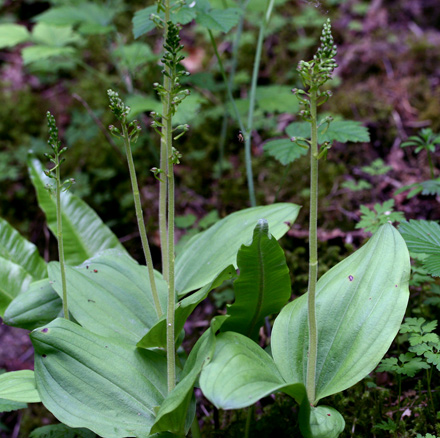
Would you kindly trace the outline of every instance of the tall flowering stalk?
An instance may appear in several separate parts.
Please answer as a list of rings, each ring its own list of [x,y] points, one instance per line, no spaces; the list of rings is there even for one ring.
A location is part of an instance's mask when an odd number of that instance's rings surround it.
[[[158,319],[163,315],[154,275],[153,263],[144,221],[139,189],[134,162],[131,149],[131,143],[136,141],[141,129],[137,121],[127,122],[127,117],[130,111],[129,107],[125,105],[119,97],[118,93],[112,90],[107,91],[110,102],[109,106],[114,115],[119,121],[121,126],[121,130],[112,125],[109,128],[110,132],[115,136],[121,137],[123,139],[129,170],[137,221],[143,249],[149,276],[149,280],[152,292],[153,299]]]
[[[326,102],[331,95],[331,91],[322,91],[321,87],[328,81],[337,65],[335,59],[337,49],[332,37],[330,19],[324,25],[321,37],[321,44],[312,60],[308,62],[300,61],[297,70],[301,77],[305,90],[292,90],[299,100],[303,107],[299,114],[303,119],[311,124],[311,135],[310,140],[303,138],[292,138],[298,145],[310,148],[310,213],[309,236],[309,268],[308,291],[308,312],[309,342],[306,386],[309,402],[315,404],[316,370],[318,336],[316,318],[316,306],[315,302],[318,267],[317,232],[318,192],[318,162],[320,158],[325,157],[330,146],[327,142],[318,147],[318,129],[323,123],[328,125],[331,121],[331,117],[326,118],[318,124],[317,107]]]
[[[164,12],[165,20],[160,19],[159,15],[153,17],[157,25],[164,29],[165,40],[164,45],[164,54],[161,60],[164,66],[162,73],[164,78],[163,85],[155,82],[154,87],[162,101],[162,114],[150,113],[153,118],[152,126],[161,137],[161,156],[160,169],[155,168],[151,169],[160,181],[160,196],[159,217],[164,277],[168,283],[167,314],[167,361],[168,389],[169,393],[176,385],[175,349],[175,306],[176,300],[174,268],[175,264],[174,243],[175,190],[174,173],[174,166],[180,163],[181,154],[173,145],[173,140],[177,139],[190,128],[185,124],[173,128],[173,117],[179,104],[189,95],[189,91],[181,86],[180,79],[184,76],[190,75],[179,64],[185,58],[181,53],[183,47],[180,43],[179,27],[170,21],[171,8],[169,0],[160,0],[158,4],[158,13]],[[173,136],[176,131],[177,135]]]
[[[55,187],[48,185],[47,188],[52,195],[55,191],[56,203],[57,231],[58,251],[61,275],[62,287],[63,315],[65,319],[69,319],[68,304],[66,279],[64,253],[61,206],[61,191],[66,190],[71,186],[74,181],[73,179],[66,180],[63,184],[61,182],[60,167],[65,158],[60,158],[68,148],[62,147],[59,139],[58,130],[54,116],[49,112],[47,112],[47,116],[49,132],[49,138],[48,143],[54,153],[50,154],[46,153],[45,156],[55,165],[50,169],[45,171],[46,176],[55,180]]]

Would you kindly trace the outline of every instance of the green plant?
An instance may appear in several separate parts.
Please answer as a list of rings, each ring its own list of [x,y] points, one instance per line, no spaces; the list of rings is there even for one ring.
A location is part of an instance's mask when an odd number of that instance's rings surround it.
[[[418,154],[422,151],[426,151],[430,170],[431,179],[404,186],[395,191],[396,195],[404,192],[410,190],[406,197],[409,199],[419,194],[426,195],[440,195],[440,178],[435,178],[434,168],[432,156],[435,151],[438,144],[440,144],[440,135],[436,134],[429,128],[426,128],[421,130],[417,136],[412,136],[405,142],[401,144],[401,148],[408,147],[415,147],[415,153]]]
[[[344,181],[340,186],[344,188],[354,192],[370,189],[373,186],[367,181],[362,179],[357,181],[350,180]]]
[[[107,438],[187,435],[190,427],[194,436],[199,436],[193,394],[197,379],[205,396],[218,407],[232,409],[250,406],[265,395],[281,390],[300,403],[299,423],[304,438],[336,438],[344,430],[345,420],[333,407],[317,406],[322,398],[342,391],[360,380],[374,368],[396,335],[408,301],[409,256],[401,235],[388,224],[381,227],[365,246],[334,267],[318,281],[317,226],[318,161],[327,155],[331,143],[326,141],[319,145],[317,107],[328,99],[331,93],[322,89],[336,67],[336,52],[329,23],[325,23],[319,50],[312,61],[299,63],[298,71],[306,89],[295,91],[304,108],[300,114],[310,125],[310,138],[298,137],[294,141],[309,150],[311,171],[310,212],[309,284],[307,293],[290,303],[291,288],[289,272],[283,251],[277,241],[296,219],[300,207],[293,204],[277,204],[247,209],[231,214],[190,239],[175,258],[174,253],[175,201],[174,168],[182,158],[174,143],[189,127],[175,122],[176,107],[189,93],[180,86],[180,78],[186,74],[179,64],[183,58],[178,28],[170,18],[182,9],[180,2],[173,5],[167,0],[157,2],[158,13],[151,18],[164,30],[163,83],[154,85],[162,101],[162,114],[153,113],[153,128],[161,135],[161,167],[152,169],[159,182],[162,249],[163,272],[152,271],[151,260],[146,256],[148,266],[140,266],[125,251],[111,232],[79,199],[67,192],[61,194],[66,252],[66,280],[72,321],[60,318],[63,268],[56,261],[45,265],[36,249],[2,221],[0,231],[15,241],[0,239],[2,254],[11,259],[2,272],[9,294],[0,294],[6,309],[3,319],[9,324],[33,329],[31,337],[35,350],[35,371],[13,372],[0,376],[0,397],[20,403],[41,401],[62,422],[71,428],[85,428]],[[214,317],[187,357],[176,354],[186,319],[211,290],[234,278],[235,301],[225,314]],[[139,133],[137,123],[127,121],[129,109],[114,92],[109,92],[110,108],[121,124],[121,130],[113,126],[109,129],[125,141],[135,203],[139,204],[130,144]],[[52,200],[40,192],[46,179],[37,160],[29,160],[29,169],[50,227],[55,229],[51,216],[56,208]],[[267,317],[278,312],[271,338],[272,357],[257,344],[259,332]],[[141,236],[144,231],[138,204],[136,209]],[[332,121],[328,117],[320,121],[325,128]],[[145,253],[148,247],[145,235],[141,237]],[[23,291],[17,296],[17,282]],[[31,248],[30,257],[22,248]]]
[[[420,220],[411,220],[408,222],[402,223],[399,228],[400,231],[407,244],[410,251],[418,255],[425,255],[422,260],[423,266],[430,275],[438,277],[440,276],[440,226],[437,222]]]
[[[376,176],[383,175],[387,173],[391,170],[391,166],[387,166],[382,159],[378,158],[378,159],[374,160],[370,165],[361,167],[361,170],[371,176]]]
[[[435,133],[429,128],[423,128],[417,136],[411,136],[407,141],[402,143],[401,146],[402,148],[415,146],[415,153],[417,154],[422,151],[426,151],[430,170],[431,179],[434,179],[434,169],[432,159],[432,153],[434,153],[437,145],[440,144],[440,135]]]
[[[399,383],[398,404],[400,409],[401,385],[401,374],[412,377],[424,368],[426,371],[426,377],[428,398],[433,418],[437,417],[433,399],[431,384],[433,368],[435,367],[440,371],[440,339],[438,335],[433,332],[437,326],[437,321],[435,320],[428,322],[423,318],[406,318],[400,329],[400,333],[404,334],[408,334],[409,349],[409,353],[400,354],[399,358],[391,357],[382,360],[377,370],[380,371],[395,372],[398,376]],[[398,359],[402,363],[398,363]]]
[[[213,359],[202,371],[200,379],[201,388],[206,397],[218,407],[232,409],[251,405],[260,398],[277,390],[285,392],[295,398],[300,405],[300,425],[304,437],[337,437],[344,428],[344,420],[337,412],[328,407],[316,406],[320,399],[350,386],[368,373],[373,362],[377,363],[385,350],[377,347],[376,341],[384,335],[384,345],[389,346],[398,330],[408,299],[409,256],[402,241],[389,225],[383,226],[363,248],[333,268],[316,283],[317,262],[316,245],[317,165],[320,158],[326,154],[329,144],[324,142],[318,151],[316,106],[328,98],[329,94],[320,90],[335,67],[333,57],[335,53],[331,36],[329,23],[324,28],[321,47],[314,59],[308,63],[302,62],[299,67],[300,74],[309,91],[296,91],[305,107],[301,114],[311,123],[311,139],[295,138],[296,142],[310,149],[311,173],[310,254],[310,277],[308,293],[285,306],[275,321],[271,341],[272,356],[267,355],[261,348],[244,336],[228,332],[218,335]],[[369,269],[373,278],[389,290],[388,304],[377,305],[394,315],[390,319],[373,311],[366,318],[362,316],[367,302],[377,310],[373,290],[367,281]],[[354,334],[350,326],[345,323],[343,315],[351,314],[351,321],[364,321],[366,332],[362,329]],[[356,280],[360,286],[359,294],[354,300],[351,287]],[[397,246],[388,253],[392,240]],[[399,275],[392,280],[388,275],[392,272]],[[356,308],[356,300],[364,304]],[[315,310],[315,293],[318,304]],[[385,267],[384,260],[391,264]],[[398,266],[399,274],[393,269]],[[356,371],[352,368],[355,361]]]
[[[58,136],[58,130],[56,126],[55,118],[48,112],[47,114],[49,130],[49,140],[48,142],[53,151],[53,155],[46,154],[54,166],[45,172],[46,176],[55,180],[55,188],[50,185],[45,186],[51,194],[54,192],[56,197],[56,214],[57,222],[56,227],[57,231],[58,251],[60,265],[62,288],[62,294],[64,318],[69,319],[66,279],[65,271],[64,250],[61,204],[61,189],[66,190],[71,186],[73,179],[68,180],[61,184],[60,168],[61,164],[65,159],[60,157],[68,148],[61,148],[61,143]]]
[[[363,205],[360,206],[360,210],[362,214],[360,220],[358,224],[356,224],[356,228],[360,228],[364,229],[369,232],[374,233],[378,230],[380,226],[389,222],[402,222],[405,218],[402,212],[393,212],[394,202],[395,200],[391,199],[381,204],[378,203],[374,205],[374,210],[371,210],[367,207]]]

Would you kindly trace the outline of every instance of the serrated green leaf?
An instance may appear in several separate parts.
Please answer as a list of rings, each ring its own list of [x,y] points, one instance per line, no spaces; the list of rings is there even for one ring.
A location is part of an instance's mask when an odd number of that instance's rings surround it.
[[[87,34],[101,33],[102,29],[109,25],[118,11],[115,7],[109,8],[102,4],[87,2],[82,2],[80,6],[55,6],[40,14],[35,17],[34,20],[39,23],[44,23],[55,26],[71,26],[78,25],[82,26],[86,25],[91,30]]]
[[[146,8],[140,10],[136,12],[132,20],[133,28],[133,34],[135,39],[136,39],[152,30],[156,27],[154,23],[150,18],[150,14],[157,14],[157,5],[153,5]]]
[[[409,250],[416,253],[422,253],[436,255],[440,252],[440,225],[437,223],[432,221],[418,220],[411,220],[408,222],[402,223],[399,228],[399,230],[406,242]]]
[[[175,274],[177,291],[180,296],[204,286],[230,264],[235,264],[237,252],[241,245],[250,241],[256,224],[259,219],[267,219],[273,236],[278,239],[285,234],[297,217],[300,207],[294,204],[280,203],[267,206],[250,208],[234,213],[219,221],[208,229],[191,238],[176,257]]]
[[[327,124],[322,124],[318,130],[318,142],[320,143],[336,141],[343,143],[350,142],[369,142],[370,140],[368,129],[362,126],[361,122],[344,120],[334,120],[327,128]],[[295,122],[286,127],[286,133],[291,137],[299,137],[310,138],[310,124],[307,122]]]
[[[156,28],[155,23],[150,19],[150,15],[153,14],[157,15],[163,19],[164,17],[164,12],[157,13],[157,6],[153,5],[136,12],[132,20],[134,38],[136,39]],[[196,8],[191,8],[184,4],[177,12],[172,12],[170,16],[171,21],[175,24],[179,23],[183,25],[191,22],[196,16]]]
[[[25,403],[37,403],[41,401],[39,394],[37,391],[35,382],[34,371],[27,370],[8,372],[0,375],[0,398]]]
[[[287,139],[280,139],[270,140],[264,144],[263,148],[265,152],[272,156],[279,161],[282,165],[287,165],[295,161],[308,153],[308,150],[299,146],[291,141],[292,140],[285,138]]]
[[[267,221],[261,219],[255,228],[251,245],[242,245],[237,255],[237,263],[240,273],[238,278],[234,283],[235,301],[232,305],[228,306],[227,313],[230,317],[222,326],[222,331],[232,331],[241,333],[257,342],[260,328],[263,324],[265,317],[278,312],[288,301],[291,295],[291,285],[289,271],[283,251],[276,239],[270,235]]]
[[[399,355],[399,359],[402,363],[402,367],[398,371],[399,374],[404,374],[410,377],[414,377],[416,373],[423,369],[428,369],[431,367],[419,357],[414,357],[413,353],[407,353]]]
[[[433,365],[439,370],[440,370],[440,353],[438,352],[429,351],[424,354],[424,355],[427,360],[427,362]]]
[[[264,112],[273,113],[289,113],[293,114],[297,112],[299,107],[298,101],[292,94],[291,87],[282,85],[268,85],[266,86],[258,86],[256,89],[256,96],[257,104]]]
[[[33,20],[39,23],[43,23],[54,26],[72,26],[76,24],[82,20],[83,15],[81,9],[86,4],[85,2],[81,4],[81,7],[69,6],[57,6],[53,7],[34,17]]]
[[[389,357],[391,358],[386,358],[381,361],[376,370],[378,372],[396,372],[399,367],[398,364],[398,359],[395,357]]]
[[[334,267],[320,278],[317,284],[316,303],[316,315],[318,331],[318,347],[316,377],[316,400],[341,391],[351,386],[363,378],[374,369],[393,341],[400,327],[406,308],[409,296],[408,284],[410,269],[409,255],[405,243],[398,232],[390,225],[384,225],[363,247]],[[271,343],[274,360],[286,382],[306,382],[308,340],[307,307],[307,293],[287,305],[276,318],[272,333]]]
[[[69,44],[77,43],[81,41],[81,37],[77,34],[76,34],[71,26],[55,26],[44,23],[39,23],[34,26],[32,33],[32,40],[43,47],[56,47],[60,48],[65,46]]]
[[[415,353],[420,356],[424,355],[427,352],[433,349],[426,343],[421,343],[423,344],[417,344],[413,346],[410,346],[409,349],[410,352]]]
[[[75,49],[71,47],[57,47],[38,45],[33,46],[25,47],[22,52],[23,61],[25,65],[35,62],[55,57],[61,57],[59,56],[67,57],[71,57],[75,53]]]
[[[147,267],[140,265],[129,256],[116,250],[107,250],[76,267],[66,266],[67,296],[69,311],[78,322],[85,328],[101,336],[106,336],[135,345],[158,320],[150,286]],[[49,277],[55,290],[62,297],[61,277],[59,263],[53,262],[48,265]],[[155,272],[155,278],[162,309],[166,309],[167,285],[160,273]]]
[[[23,292],[27,290],[32,280],[32,276],[24,269],[19,265],[7,259],[0,257],[0,264],[1,268],[0,273],[0,315],[3,316],[4,311],[14,298]]]
[[[73,265],[78,265],[85,260],[106,249],[114,248],[126,254],[126,251],[115,235],[102,221],[95,212],[84,202],[79,198],[67,191],[61,193],[61,209],[63,230],[64,254],[66,263]],[[41,163],[36,159],[31,158],[28,162],[28,167],[30,176],[37,193],[37,197],[39,205],[45,213],[49,228],[56,237],[57,234],[56,205],[55,199],[48,192],[45,187],[47,184],[51,184],[51,179],[45,176]]]
[[[7,308],[4,315],[4,321],[7,325],[32,330],[50,322],[58,316],[62,310],[62,301],[51,285],[48,279],[44,279],[31,283],[28,289],[19,294],[10,304]]]
[[[4,23],[0,25],[0,49],[11,47],[24,42],[28,41],[30,37],[29,33],[25,26],[20,25],[11,23]]]
[[[440,178],[424,181],[419,184],[423,187],[422,194],[423,195],[429,195],[433,196],[436,195],[440,195]]]
[[[40,255],[36,246],[26,239],[6,221],[0,217],[0,256],[13,262],[21,266],[26,272],[32,276],[35,281],[43,278],[47,275],[46,263]]]
[[[62,422],[70,427],[83,427],[107,438],[122,438],[132,436],[147,438],[151,427],[155,420],[155,407],[161,405],[167,392],[166,372],[166,359],[164,355],[148,350],[140,350],[131,345],[94,334],[76,324],[63,318],[59,318],[42,328],[35,330],[31,333],[31,339],[35,349],[35,377],[39,394],[44,405]]]
[[[135,42],[130,44],[129,44],[118,47],[113,53],[119,59],[122,66],[129,69],[129,71],[134,72],[138,68],[143,65],[149,62],[157,59],[157,55],[154,54],[149,45],[139,42]]]
[[[436,277],[440,277],[440,255],[430,255],[430,256],[426,258],[423,262],[423,266],[425,267],[429,274]]]
[[[139,114],[143,112],[152,111],[160,112],[162,109],[162,103],[153,96],[145,96],[136,94],[128,96],[125,100],[126,104],[130,107],[131,110],[129,115],[131,119],[135,117]]]
[[[213,9],[202,11],[198,10],[196,18],[196,22],[201,25],[206,27],[211,30],[218,31],[225,33],[229,32],[232,28],[237,25],[241,14],[241,10],[237,8],[229,8],[227,9]]]

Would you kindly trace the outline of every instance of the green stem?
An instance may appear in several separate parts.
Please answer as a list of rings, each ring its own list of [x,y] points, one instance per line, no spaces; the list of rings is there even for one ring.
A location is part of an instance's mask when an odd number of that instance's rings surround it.
[[[126,156],[128,164],[131,183],[136,214],[137,222],[142,244],[144,254],[147,266],[154,304],[158,318],[160,318],[163,314],[155,281],[153,263],[145,226],[142,209],[139,189],[132,152],[131,150],[130,139],[125,120],[122,120],[122,129]]]
[[[61,275],[62,288],[63,302],[63,313],[65,319],[69,320],[68,304],[67,299],[67,288],[66,281],[65,264],[64,255],[63,238],[62,227],[61,204],[61,194],[60,171],[60,162],[58,153],[56,153],[56,194],[56,198],[57,230],[58,250]]]
[[[431,387],[432,369],[433,369],[431,366],[431,368],[427,370],[427,386],[429,397],[430,402],[434,419],[435,419],[437,414],[436,411],[432,394]]]
[[[397,420],[397,426],[399,426],[400,422],[400,416],[401,398],[401,376],[399,373],[398,378],[398,406],[397,413],[398,411]]]
[[[310,159],[310,213],[309,236],[309,269],[308,292],[308,316],[309,338],[309,346],[307,366],[307,374],[306,387],[308,398],[311,404],[315,404],[316,368],[318,335],[317,330],[315,300],[318,266],[317,241],[317,222],[318,200],[318,154],[317,121],[317,89],[310,89],[311,134]]]
[[[168,178],[161,178],[159,186],[159,231],[161,246],[162,270],[163,276],[166,282],[168,282],[169,264],[168,256],[169,252],[168,243],[167,220],[167,206]],[[166,115],[168,114],[169,104],[166,99],[162,99],[162,126],[163,124],[160,146],[160,168],[167,176],[169,171],[168,164],[167,130]],[[170,19],[170,7],[169,0],[165,0],[165,15],[164,40],[166,40],[168,29],[168,22]],[[168,75],[163,74],[163,86],[168,92],[171,88],[171,84],[169,76],[169,68],[165,65],[165,69]]]
[[[209,36],[218,62],[221,74],[227,90],[228,97],[233,108],[234,114],[236,118],[243,135],[245,135],[246,131],[234,99],[232,93],[231,85],[229,84],[223,64],[220,56],[218,50],[214,37],[210,29],[208,29]]]
[[[260,66],[262,49],[264,40],[264,34],[272,12],[274,0],[269,0],[265,16],[260,27],[254,63],[250,94],[250,99],[248,115],[247,128],[246,132],[243,133],[245,140],[245,158],[247,179],[250,202],[252,207],[256,206],[256,202],[253,178],[252,165],[251,143],[252,131],[256,97],[256,90]]]
[[[191,427],[192,438],[200,438],[202,437],[199,423],[197,417],[198,416],[195,416],[193,421]]]
[[[231,65],[229,74],[229,78],[227,81],[226,85],[231,91],[233,88],[234,80],[237,66],[239,45],[241,38],[244,23],[245,11],[250,0],[244,0],[240,6],[242,12],[237,27],[233,44]],[[220,151],[219,163],[220,171],[220,176],[222,173],[223,164],[224,158],[224,151],[226,139],[227,123],[229,116],[228,112],[226,107],[223,118],[221,134],[220,145],[219,149]],[[218,49],[215,53],[218,54]],[[219,62],[221,64],[221,58]],[[216,57],[219,59],[219,56]],[[215,45],[215,39],[214,42]]]
[[[168,389],[169,393],[175,386],[176,377],[175,364],[175,337],[174,333],[175,311],[175,287],[174,264],[174,229],[175,187],[173,165],[171,160],[172,154],[172,120],[170,95],[168,94],[167,98],[169,102],[169,113],[166,121],[167,145],[168,157],[169,157],[167,178],[168,180],[168,216],[167,220],[168,224],[168,288],[167,315],[167,361]]]
[[[250,434],[250,429],[253,418],[254,417],[255,405],[253,405],[248,408],[246,421],[244,438],[249,438]]]
[[[175,288],[174,261],[174,226],[175,204],[175,187],[172,154],[173,156],[172,133],[172,95],[174,84],[170,78],[176,77],[176,72],[171,72],[167,66],[168,75],[164,75],[164,87],[166,91],[166,95],[163,101],[163,126],[161,148],[161,162],[166,159],[167,198],[164,204],[168,203],[168,214],[166,218],[167,230],[167,239],[166,252],[162,247],[162,253],[167,252],[167,257],[165,257],[164,271],[168,284],[167,309],[167,328],[166,332],[167,346],[167,371],[168,393],[174,389],[176,382],[175,334],[175,303],[176,299]],[[170,1],[165,0],[165,20],[166,24],[164,38],[166,40],[168,33],[168,23],[170,19]]]

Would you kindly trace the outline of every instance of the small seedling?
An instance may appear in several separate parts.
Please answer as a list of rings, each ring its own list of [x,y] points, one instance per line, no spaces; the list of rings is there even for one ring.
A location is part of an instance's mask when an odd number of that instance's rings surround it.
[[[367,207],[363,205],[360,206],[361,216],[360,222],[354,227],[358,229],[363,229],[368,232],[374,233],[378,230],[380,226],[389,222],[401,222],[405,220],[404,213],[394,211],[394,201],[395,200],[391,199],[381,204],[378,203],[374,205],[374,210],[371,210]]]
[[[405,142],[401,144],[401,148],[410,147],[415,147],[415,153],[418,154],[422,151],[426,151],[428,159],[431,179],[435,178],[434,177],[434,169],[433,162],[431,154],[435,152],[436,148],[440,143],[440,134],[435,134],[430,128],[426,128],[421,130],[417,136],[412,136]]]

